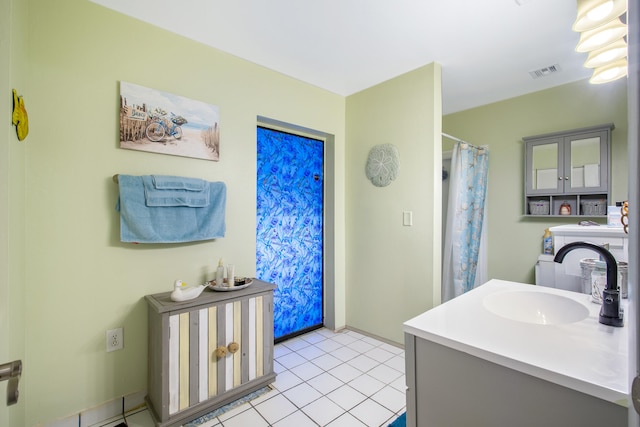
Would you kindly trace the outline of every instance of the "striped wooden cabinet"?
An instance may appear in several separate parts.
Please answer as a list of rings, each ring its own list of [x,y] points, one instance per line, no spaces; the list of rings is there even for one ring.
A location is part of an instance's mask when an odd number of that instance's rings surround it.
[[[251,286],[236,291],[218,292],[207,289],[196,299],[183,302],[172,302],[169,292],[145,296],[148,306],[148,389],[147,402],[157,426],[177,426],[210,412],[274,381],[276,376],[273,369],[273,292],[275,285],[254,279]]]

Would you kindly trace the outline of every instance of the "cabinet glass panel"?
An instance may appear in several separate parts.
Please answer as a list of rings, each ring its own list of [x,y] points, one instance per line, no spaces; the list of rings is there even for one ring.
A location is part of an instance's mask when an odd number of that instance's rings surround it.
[[[531,181],[533,184],[532,189],[536,190],[549,189],[556,189],[558,185],[558,172],[557,168],[558,158],[558,143],[550,143],[533,146],[532,151],[533,164]]]
[[[600,166],[601,162],[600,155],[600,148],[601,144],[600,137],[592,137],[590,138],[572,140],[570,148],[571,152],[571,172],[570,181],[566,178],[570,183],[571,188],[595,188],[600,187]]]

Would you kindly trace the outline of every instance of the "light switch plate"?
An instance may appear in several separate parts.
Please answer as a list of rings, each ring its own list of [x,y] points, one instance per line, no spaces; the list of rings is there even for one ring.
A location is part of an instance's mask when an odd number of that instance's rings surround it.
[[[403,214],[403,225],[406,226],[411,226],[413,225],[412,220],[412,211],[404,211]]]

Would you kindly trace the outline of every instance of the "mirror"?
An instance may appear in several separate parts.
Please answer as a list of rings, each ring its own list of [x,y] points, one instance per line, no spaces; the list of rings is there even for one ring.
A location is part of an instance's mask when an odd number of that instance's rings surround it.
[[[580,139],[571,141],[571,188],[600,187],[600,137],[591,137],[593,138]]]
[[[533,152],[532,156],[533,162],[531,182],[533,183],[533,189],[556,189],[558,185],[558,174],[557,170],[558,152],[558,143],[550,143],[548,144],[542,144],[533,146]]]

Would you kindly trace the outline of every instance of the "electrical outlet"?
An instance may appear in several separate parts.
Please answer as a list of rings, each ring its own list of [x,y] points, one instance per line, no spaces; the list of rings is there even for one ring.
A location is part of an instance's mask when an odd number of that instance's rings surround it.
[[[122,349],[124,345],[123,332],[123,328],[115,328],[117,329],[107,330],[106,335],[106,351],[109,352]]]

